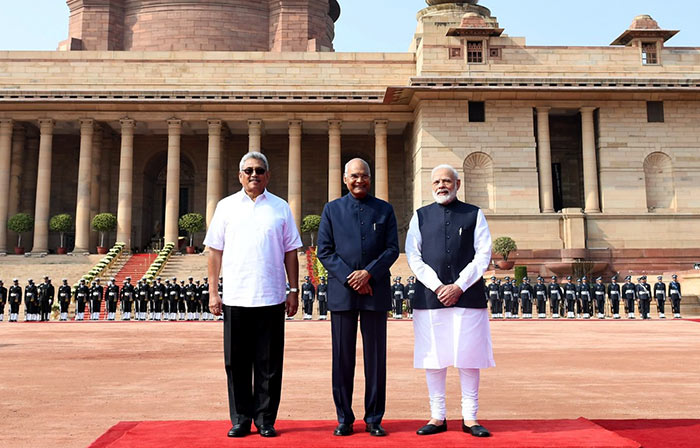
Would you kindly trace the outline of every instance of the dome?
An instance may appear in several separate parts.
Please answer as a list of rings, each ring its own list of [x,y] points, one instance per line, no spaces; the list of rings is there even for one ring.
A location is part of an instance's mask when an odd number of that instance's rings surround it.
[[[650,15],[640,15],[635,17],[629,29],[635,30],[639,30],[643,29],[650,30],[656,30],[661,29],[657,21],[653,19]]]

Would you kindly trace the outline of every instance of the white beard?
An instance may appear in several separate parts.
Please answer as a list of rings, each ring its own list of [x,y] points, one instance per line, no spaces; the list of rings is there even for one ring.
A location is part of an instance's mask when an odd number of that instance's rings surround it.
[[[450,203],[451,202],[456,198],[457,194],[456,190],[452,191],[450,191],[448,195],[439,195],[437,192],[433,191],[432,194],[435,201],[436,202],[441,205],[445,205]]]

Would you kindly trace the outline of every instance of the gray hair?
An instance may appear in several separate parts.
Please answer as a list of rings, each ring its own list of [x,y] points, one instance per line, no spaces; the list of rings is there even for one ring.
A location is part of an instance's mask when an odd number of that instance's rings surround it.
[[[369,164],[364,160],[360,158],[354,158],[345,164],[344,171],[344,175],[346,175],[347,177],[349,165],[357,161],[361,162],[366,170],[368,175],[371,176],[371,170]]]
[[[260,160],[263,164],[266,170],[269,171],[269,164],[267,159],[265,155],[259,152],[250,152],[245,154],[241,160],[239,164],[239,171],[243,171],[246,160],[253,159]]]
[[[450,165],[446,164],[442,164],[438,166],[437,166],[432,170],[431,174],[431,178],[434,176],[437,171],[445,169],[451,171],[452,175],[453,175],[455,180],[459,180],[460,178],[459,174],[455,168]]]

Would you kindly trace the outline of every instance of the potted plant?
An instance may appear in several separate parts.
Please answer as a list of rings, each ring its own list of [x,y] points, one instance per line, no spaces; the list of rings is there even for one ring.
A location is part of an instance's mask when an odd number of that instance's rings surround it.
[[[314,242],[315,236],[320,226],[321,218],[319,215],[308,215],[302,220],[301,229],[302,233],[309,233],[311,237],[311,246],[314,247]]]
[[[98,254],[107,254],[108,248],[104,246],[104,237],[106,232],[110,232],[116,229],[117,224],[117,220],[116,216],[110,213],[100,213],[93,218],[92,223],[92,229],[100,233],[100,243],[97,249]]]
[[[20,255],[24,254],[25,250],[21,245],[22,233],[28,232],[32,230],[34,223],[33,217],[31,215],[24,213],[18,213],[10,218],[8,221],[7,226],[10,231],[17,233],[18,237],[18,242],[15,248],[15,254]]]
[[[50,230],[60,233],[60,245],[57,249],[57,254],[67,254],[67,249],[65,246],[65,233],[70,231],[73,227],[73,221],[71,215],[67,214],[60,214],[52,217],[49,223]]]
[[[189,238],[189,244],[186,249],[188,254],[193,254],[196,252],[193,243],[193,238],[195,233],[203,231],[205,228],[205,219],[200,213],[189,213],[181,216],[178,223],[180,231],[181,230],[188,232]]]
[[[517,251],[517,246],[514,240],[510,237],[504,236],[496,239],[493,244],[493,252],[500,255],[504,259],[496,263],[499,269],[504,270],[508,270],[512,269],[514,265],[514,261],[508,261],[508,258],[511,252]]]

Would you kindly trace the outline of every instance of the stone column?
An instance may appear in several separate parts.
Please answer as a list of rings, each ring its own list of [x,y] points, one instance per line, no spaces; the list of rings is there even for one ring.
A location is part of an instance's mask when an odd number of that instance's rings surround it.
[[[93,157],[94,120],[90,119],[80,120],[81,132],[79,163],[75,224],[76,231],[75,236],[75,244],[74,253],[83,254],[89,254],[90,244],[90,207]]]
[[[9,206],[8,215],[11,216],[19,212],[22,189],[23,167],[26,137],[26,131],[25,127],[21,125],[17,125],[13,131],[13,137],[11,163],[11,169],[9,201]]]
[[[206,223],[208,228],[212,219],[217,205],[222,196],[222,171],[227,171],[222,169],[222,120],[208,120],[209,139],[208,144],[207,186],[206,213]]]
[[[253,119],[255,120],[248,120],[249,136],[249,152],[260,152],[261,150],[262,123],[262,120]]]
[[[39,119],[40,131],[40,141],[39,156],[37,174],[37,187],[36,192],[34,238],[32,253],[39,254],[48,252],[49,222],[51,183],[52,157],[52,145],[54,121],[51,119]]]
[[[101,174],[102,142],[103,134],[102,127],[96,123],[94,128],[92,148],[92,159],[90,197],[90,213],[89,221],[91,222],[97,214],[101,212],[100,207]],[[89,234],[89,248],[95,248],[100,243],[99,238],[99,233],[91,230]]]
[[[593,113],[596,108],[592,107],[585,107],[580,109],[582,118],[582,136],[583,158],[583,168],[585,201],[585,213],[600,213],[598,183],[598,173],[595,140],[594,120]]]
[[[387,148],[387,120],[374,120],[375,134],[375,193],[376,197],[385,201],[389,201],[388,159]]]
[[[288,172],[288,200],[292,214],[299,230],[300,229],[302,217],[302,177],[301,154],[302,126],[302,120],[289,120],[288,124],[289,130],[289,149]]]
[[[133,188],[133,160],[134,120],[127,118],[120,120],[121,126],[121,143],[120,154],[118,198],[117,221],[117,241],[126,243],[128,251],[131,247],[132,210]]]
[[[341,197],[342,190],[341,183],[342,179],[341,154],[341,136],[342,120],[328,120],[329,130],[329,159],[328,182],[328,200],[329,202]]]
[[[0,255],[7,254],[7,222],[9,209],[11,165],[13,121],[10,119],[0,119]]]
[[[172,119],[168,121],[168,145],[167,168],[166,191],[165,218],[164,234],[165,238],[165,243],[175,243],[177,247],[179,231],[178,228],[179,208],[180,186],[180,159],[181,149],[180,145],[182,121],[178,119]]]
[[[551,160],[551,149],[549,119],[550,107],[536,107],[537,115],[538,147],[539,183],[540,200],[541,208],[543,213],[554,213],[553,198],[552,165]]]

